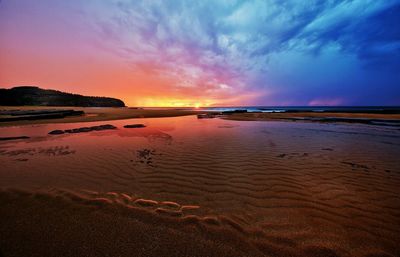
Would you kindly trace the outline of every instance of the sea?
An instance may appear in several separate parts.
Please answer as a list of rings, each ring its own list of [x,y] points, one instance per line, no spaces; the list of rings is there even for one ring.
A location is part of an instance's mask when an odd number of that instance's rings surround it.
[[[354,113],[380,113],[395,114],[400,113],[400,106],[234,106],[230,107],[203,107],[195,108],[191,107],[185,108],[172,108],[175,109],[196,110],[203,111],[211,111],[218,112],[235,111],[258,112],[263,112],[267,113],[274,112],[331,112]],[[164,109],[162,108],[144,108],[147,109]]]

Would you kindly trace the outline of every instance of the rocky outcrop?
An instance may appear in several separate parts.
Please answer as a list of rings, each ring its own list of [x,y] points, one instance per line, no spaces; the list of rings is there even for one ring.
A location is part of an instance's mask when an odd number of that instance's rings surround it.
[[[68,133],[84,133],[94,131],[100,131],[105,130],[116,129],[116,127],[112,125],[108,124],[104,125],[94,126],[88,127],[84,127],[72,129],[62,130],[54,130],[49,132],[48,134],[53,135],[58,135]]]
[[[31,137],[25,136],[19,136],[15,137],[0,137],[0,141],[16,140],[23,139],[28,139]]]
[[[142,128],[147,127],[143,124],[133,124],[129,125],[125,125],[124,128]]]
[[[83,96],[83,95],[67,93],[55,90],[46,89],[42,89],[38,87],[30,86],[23,86],[19,87],[15,87],[10,89],[0,89],[0,105],[7,106],[22,106],[26,105],[37,106],[68,106],[91,107],[124,107],[125,105],[123,101],[115,98],[105,97]]]
[[[82,111],[70,110],[61,110],[53,109],[51,110],[6,110],[0,111],[0,122],[8,122],[26,120],[31,120],[52,119],[56,119],[63,118],[71,116],[79,116],[84,114],[84,112]]]

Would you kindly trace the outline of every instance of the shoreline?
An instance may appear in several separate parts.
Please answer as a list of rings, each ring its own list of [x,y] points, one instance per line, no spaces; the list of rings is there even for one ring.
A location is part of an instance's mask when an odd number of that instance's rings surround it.
[[[400,114],[374,113],[335,112],[234,112],[227,113],[215,111],[210,111],[198,109],[166,108],[165,109],[159,108],[153,109],[125,107],[81,107],[37,106],[1,106],[0,111],[14,111],[18,110],[25,111],[36,111],[55,110],[64,111],[83,112],[83,115],[78,115],[55,118],[37,119],[33,118],[13,121],[4,121],[0,122],[0,127],[5,127],[27,125],[65,123],[108,121],[141,118],[152,118],[173,117],[204,114],[210,114],[210,118],[218,117],[226,120],[241,121],[283,121],[333,123],[355,123],[371,125],[396,126],[400,126]],[[4,117],[7,118],[11,116],[0,115],[0,118]]]
[[[71,116],[62,118],[48,119],[25,120],[0,122],[0,127],[4,127],[24,125],[46,124],[61,123],[68,123],[91,122],[104,121],[119,120],[137,118],[150,118],[173,117],[191,115],[200,114],[205,112],[193,110],[171,109],[164,110],[154,109],[138,109],[127,107],[75,107],[31,106],[1,106],[0,110],[4,111],[19,110],[66,110],[83,111],[85,115],[79,116]]]
[[[355,123],[371,125],[398,126],[400,127],[400,114],[380,114],[358,113],[349,113],[343,112],[339,113],[335,112],[325,112],[321,113],[317,112],[299,112],[293,113],[289,112],[285,113],[264,113],[249,112],[245,113],[234,113],[230,115],[223,117],[223,119],[237,121],[281,121],[304,122],[336,123],[348,123],[352,124]]]

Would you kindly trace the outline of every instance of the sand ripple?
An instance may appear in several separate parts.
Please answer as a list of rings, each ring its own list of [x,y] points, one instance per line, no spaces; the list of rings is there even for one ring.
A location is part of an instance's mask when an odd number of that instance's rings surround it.
[[[158,132],[151,122],[146,122],[148,127],[140,130],[146,137],[131,137],[125,131],[96,138],[89,135],[78,137],[61,138],[63,143],[51,140],[48,147],[57,153],[73,148],[74,154],[62,154],[48,155],[28,149],[37,149],[34,141],[28,145],[18,144],[5,148],[0,152],[3,168],[0,174],[2,187],[23,188],[32,190],[25,193],[1,192],[5,199],[38,198],[45,202],[60,199],[70,204],[99,211],[111,209],[114,216],[118,213],[147,224],[155,222],[167,230],[189,232],[205,241],[215,239],[223,245],[223,249],[238,256],[333,256],[400,256],[400,199],[399,195],[400,171],[400,135],[398,131],[361,125],[350,125],[221,121],[217,119],[195,122],[191,117],[168,119],[160,122],[176,122],[176,131]],[[158,134],[170,139],[167,143],[147,138],[147,128],[151,135]],[[247,250],[236,252],[236,242]],[[28,161],[15,161],[15,153]],[[53,148],[57,145],[70,145],[66,148]],[[39,187],[41,194],[34,193]]]

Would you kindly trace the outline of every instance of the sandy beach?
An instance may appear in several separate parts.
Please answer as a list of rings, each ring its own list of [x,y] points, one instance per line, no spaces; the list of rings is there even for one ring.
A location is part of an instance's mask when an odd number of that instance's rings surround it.
[[[43,110],[68,110],[83,111],[85,115],[79,116],[75,116],[58,119],[25,120],[8,122],[0,122],[0,127],[5,126],[25,125],[32,124],[61,123],[71,123],[82,122],[103,121],[136,118],[165,117],[182,116],[203,113],[198,111],[169,108],[148,109],[124,107],[78,107],[34,106],[1,106],[0,111],[21,110],[21,111],[32,110],[36,111]]]
[[[0,173],[0,252],[5,256],[370,256],[400,256],[400,201],[399,197],[400,165],[397,157],[400,153],[400,132],[396,127],[374,126],[359,124],[330,124],[312,122],[246,121],[215,119],[197,119],[194,115],[181,117],[115,120],[106,122],[117,129],[74,134],[48,135],[48,131],[106,124],[102,121],[94,122],[39,124],[0,128],[1,136],[28,135],[29,139],[0,142],[0,159],[2,166]],[[124,124],[145,124],[144,128],[123,128]]]

